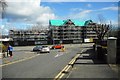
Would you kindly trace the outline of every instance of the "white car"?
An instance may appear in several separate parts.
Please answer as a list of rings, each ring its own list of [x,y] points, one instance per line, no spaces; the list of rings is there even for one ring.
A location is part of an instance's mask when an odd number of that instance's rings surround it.
[[[47,46],[42,46],[41,50],[39,51],[41,52],[45,52],[50,53],[50,48]]]

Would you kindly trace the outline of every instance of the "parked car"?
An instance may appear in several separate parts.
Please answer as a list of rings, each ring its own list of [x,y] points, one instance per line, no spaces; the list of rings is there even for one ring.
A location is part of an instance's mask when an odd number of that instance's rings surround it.
[[[50,48],[47,46],[35,46],[33,49],[33,51],[41,52],[45,52],[49,53],[50,52]]]
[[[42,46],[35,46],[33,49],[33,51],[41,51]]]
[[[45,52],[50,53],[50,48],[47,46],[42,46],[41,50],[39,51],[41,52]]]
[[[63,45],[59,44],[55,45],[54,46],[53,44],[52,49],[60,49],[64,47]]]

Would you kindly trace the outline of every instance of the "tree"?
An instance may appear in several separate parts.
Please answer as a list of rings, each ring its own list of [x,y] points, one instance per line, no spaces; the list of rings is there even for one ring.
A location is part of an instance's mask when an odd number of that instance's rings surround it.
[[[100,24],[92,23],[93,31],[95,31],[97,35],[98,40],[101,41],[105,38],[104,37],[110,28],[110,25],[104,24]],[[90,25],[91,25],[91,24],[90,23]]]
[[[104,16],[100,17],[102,16],[99,16],[100,24],[95,23],[91,21],[89,21],[91,22],[87,25],[92,26],[93,31],[95,31],[99,42],[100,42],[105,39],[104,38],[104,37],[109,30],[110,30],[111,26],[111,21],[110,24],[102,23],[106,21],[102,19],[106,19],[102,17]]]
[[[8,6],[6,1],[4,0],[0,0],[0,13],[2,20],[4,17],[5,12],[6,10],[7,5]]]

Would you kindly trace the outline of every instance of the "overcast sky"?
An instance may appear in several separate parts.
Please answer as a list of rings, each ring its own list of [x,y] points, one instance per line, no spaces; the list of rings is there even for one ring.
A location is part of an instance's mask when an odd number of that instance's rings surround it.
[[[2,21],[7,21],[6,24],[8,26],[4,27],[4,26],[2,27],[3,31],[3,33],[7,33],[9,29],[13,28],[14,25],[14,28],[25,29],[26,27],[27,26],[38,23],[44,26],[48,26],[49,24],[49,20],[52,19],[75,19],[79,20],[84,21],[88,19],[92,19],[93,21],[97,21],[98,16],[102,16],[105,21],[107,22],[111,20],[113,22],[111,23],[117,24],[118,16],[118,0],[101,0],[98,2],[97,2],[98,0],[41,0],[43,1],[39,0],[7,0],[8,6],[6,11],[6,15],[5,20]]]

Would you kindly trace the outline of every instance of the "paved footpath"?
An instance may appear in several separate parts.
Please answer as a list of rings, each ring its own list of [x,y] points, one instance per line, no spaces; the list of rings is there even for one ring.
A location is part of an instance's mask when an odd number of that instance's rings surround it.
[[[117,67],[114,67],[114,68],[105,63],[105,62],[95,59],[95,56],[92,54],[94,53],[92,49],[88,49],[88,50],[82,53],[78,58],[74,64],[74,65],[70,72],[66,74],[63,78],[66,78],[66,80],[78,79],[83,80],[118,80],[118,71]]]

